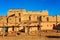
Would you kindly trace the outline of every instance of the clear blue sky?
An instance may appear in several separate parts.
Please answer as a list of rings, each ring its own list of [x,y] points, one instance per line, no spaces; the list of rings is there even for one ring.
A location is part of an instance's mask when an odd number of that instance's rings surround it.
[[[0,0],[0,15],[6,15],[9,9],[12,8],[25,8],[27,10],[48,10],[49,14],[50,15],[54,15],[59,14],[60,16],[60,0]]]

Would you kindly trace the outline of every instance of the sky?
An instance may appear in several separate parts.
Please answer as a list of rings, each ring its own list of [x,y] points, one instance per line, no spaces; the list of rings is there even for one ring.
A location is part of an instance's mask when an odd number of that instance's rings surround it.
[[[56,14],[60,15],[60,0],[0,0],[0,15],[7,15],[9,9],[14,8],[23,8],[27,10],[27,11],[32,10],[38,10],[36,11],[43,10],[48,10],[48,14],[51,15],[56,15]]]

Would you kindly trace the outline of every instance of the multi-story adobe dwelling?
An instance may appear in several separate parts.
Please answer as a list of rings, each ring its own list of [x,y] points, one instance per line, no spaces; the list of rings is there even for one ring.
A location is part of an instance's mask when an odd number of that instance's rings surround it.
[[[21,30],[22,29],[24,28],[25,29],[25,33],[27,33],[28,31],[29,30],[29,32],[34,32],[33,31],[37,32],[38,31],[38,27],[36,26],[40,25],[41,26],[41,30],[53,30],[53,25],[59,24],[60,22],[60,16],[58,14],[56,18],[56,16],[50,16],[48,15],[48,11],[47,10],[37,11],[27,11],[24,9],[9,9],[7,15],[5,16],[0,16],[0,25],[1,27],[5,26],[9,27],[8,30],[8,32]],[[0,28],[0,32],[2,29],[3,28]],[[29,27],[29,29],[27,27],[28,25]]]

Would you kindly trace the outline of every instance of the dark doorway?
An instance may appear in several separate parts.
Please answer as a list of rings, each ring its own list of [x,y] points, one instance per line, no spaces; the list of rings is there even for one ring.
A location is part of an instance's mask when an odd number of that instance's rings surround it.
[[[8,32],[8,27],[4,26],[3,28],[3,32],[4,36],[7,36]]]
[[[52,27],[54,28],[52,29],[59,30],[60,30],[60,24],[57,25]]]
[[[25,33],[25,26],[22,27],[24,28],[18,31],[23,32]]]
[[[6,28],[5,32],[8,32],[8,27],[4,27]]]
[[[14,26],[12,26],[12,31],[14,31]]]
[[[8,32],[8,27],[6,26],[4,26],[3,29],[5,32]]]
[[[39,19],[39,21],[42,21],[42,16],[40,16]]]
[[[39,30],[40,29],[40,25],[37,25],[37,29]]]

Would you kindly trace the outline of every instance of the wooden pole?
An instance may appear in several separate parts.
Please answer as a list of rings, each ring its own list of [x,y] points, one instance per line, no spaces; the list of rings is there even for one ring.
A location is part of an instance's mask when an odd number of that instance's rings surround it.
[[[56,15],[56,26],[57,24],[57,13]]]
[[[56,15],[56,27],[57,25],[57,13]],[[58,33],[58,30],[57,31]]]

